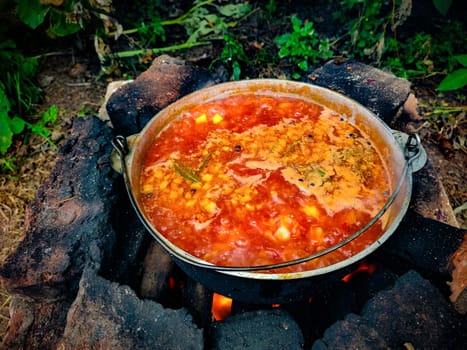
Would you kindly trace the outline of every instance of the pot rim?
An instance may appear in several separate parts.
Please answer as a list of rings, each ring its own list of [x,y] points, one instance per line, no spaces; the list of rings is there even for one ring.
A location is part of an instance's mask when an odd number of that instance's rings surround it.
[[[277,79],[252,79],[222,83],[195,91],[179,99],[156,114],[141,131],[137,136],[133,146],[127,155],[121,155],[123,166],[129,169],[129,177],[124,168],[123,175],[129,179],[126,183],[128,192],[133,205],[141,221],[156,241],[164,247],[175,258],[191,265],[212,269],[223,274],[244,278],[262,280],[285,280],[298,279],[322,275],[342,269],[359,261],[370,254],[383,244],[394,232],[405,215],[409,205],[412,187],[412,180],[411,173],[413,169],[406,170],[408,165],[403,153],[402,145],[397,141],[392,130],[372,112],[359,103],[340,93],[326,88],[302,82]],[[352,122],[364,115],[364,119],[374,124],[370,130],[379,132],[379,136],[390,142],[397,157],[405,162],[403,169],[396,177],[404,181],[404,190],[402,204],[396,215],[377,240],[358,253],[346,259],[330,265],[310,270],[296,272],[274,273],[253,271],[236,271],[222,270],[223,266],[216,266],[185,251],[178,247],[161,234],[157,230],[148,219],[135,196],[134,186],[132,181],[135,167],[133,165],[138,147],[142,139],[147,133],[151,133],[159,119],[166,115],[173,113],[187,104],[202,103],[218,99],[231,94],[252,93],[241,89],[255,85],[260,87],[254,92],[261,94],[272,94],[279,93],[286,96],[290,95],[322,105],[327,105],[331,103],[337,103],[339,107],[343,107],[351,112],[351,116],[347,115],[347,119]],[[301,90],[311,92],[319,101],[298,95]],[[286,87],[292,88],[290,92]],[[402,195],[400,191],[396,196]],[[157,132],[161,132],[163,128]]]

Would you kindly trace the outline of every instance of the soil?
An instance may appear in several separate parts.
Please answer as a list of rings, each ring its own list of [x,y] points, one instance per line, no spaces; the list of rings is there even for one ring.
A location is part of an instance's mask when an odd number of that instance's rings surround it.
[[[44,61],[37,80],[43,85],[43,102],[37,107],[40,112],[55,104],[60,112],[59,120],[53,127],[52,144],[37,136],[31,136],[27,141],[17,138],[9,154],[18,160],[19,168],[14,174],[0,174],[0,234],[2,238],[0,242],[0,265],[16,247],[22,239],[26,229],[25,217],[28,203],[32,200],[41,183],[47,178],[53,165],[57,149],[71,127],[73,117],[92,114],[96,115],[103,102],[108,81],[96,79],[98,72],[95,55],[91,50],[74,55],[69,46],[65,51],[59,51],[47,56]],[[467,210],[461,207],[467,203],[467,188],[465,172],[467,161],[465,144],[459,144],[466,136],[467,122],[464,105],[463,110],[443,119],[435,112],[436,106],[460,107],[465,103],[460,92],[439,94],[435,89],[440,80],[433,79],[413,82],[413,89],[418,101],[418,110],[421,120],[411,122],[412,128],[418,132],[433,164],[437,171],[455,211],[459,226],[467,228]],[[209,47],[175,54],[189,61],[199,64],[215,54],[215,48]],[[9,302],[12,298],[0,287],[0,343],[7,326]],[[253,67],[249,77],[286,77],[286,72],[281,65],[268,67]],[[272,45],[274,36],[281,28],[274,28],[269,30],[261,30],[261,42],[265,45]],[[245,35],[245,47],[254,47],[260,43]],[[246,25],[242,30],[246,33],[250,30]],[[219,65],[218,69],[226,68]]]

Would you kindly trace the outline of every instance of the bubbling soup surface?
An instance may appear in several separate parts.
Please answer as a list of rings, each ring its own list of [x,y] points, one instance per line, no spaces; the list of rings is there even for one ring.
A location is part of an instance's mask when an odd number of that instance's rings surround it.
[[[326,107],[296,98],[245,94],[228,97],[198,105],[185,111],[158,135],[147,152],[141,171],[140,186],[143,209],[155,228],[175,245],[193,255],[213,264],[223,266],[255,266],[288,261],[304,257],[338,243],[362,227],[383,207],[390,193],[390,182],[385,164],[369,139],[347,119]],[[383,224],[379,221],[362,235],[338,250],[317,259],[271,272],[291,272],[308,270],[326,266],[351,257],[375,241],[382,234]]]

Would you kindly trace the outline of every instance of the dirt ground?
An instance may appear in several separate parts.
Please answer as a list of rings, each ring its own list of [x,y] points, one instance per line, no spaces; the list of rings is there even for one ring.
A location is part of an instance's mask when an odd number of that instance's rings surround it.
[[[11,152],[19,161],[20,168],[15,175],[0,174],[0,265],[21,241],[26,229],[25,217],[28,205],[43,181],[48,177],[53,166],[58,145],[65,137],[72,124],[72,118],[78,115],[96,114],[104,99],[107,81],[96,81],[96,72],[87,58],[76,57],[70,51],[56,53],[47,57],[39,76],[39,81],[43,84],[44,102],[37,108],[42,111],[55,104],[60,110],[60,119],[54,127],[52,138],[54,145],[41,138],[33,136],[25,143],[20,139],[16,140]],[[438,124],[432,121],[440,118],[433,113],[434,105],[462,106],[465,102],[458,99],[456,94],[448,93],[443,96],[441,101],[432,83],[414,87],[414,92],[418,99],[418,110],[422,118],[420,121],[414,122],[413,127],[419,134],[432,162],[436,169],[450,199],[460,226],[467,229],[467,210],[461,208],[467,201],[466,167],[467,163],[466,146],[456,149],[452,142],[452,132],[465,138],[467,126],[465,109],[453,117],[456,124],[446,122]],[[0,343],[7,326],[10,297],[0,286]],[[281,75],[271,71],[271,76],[276,77]]]
[[[42,138],[35,136],[28,140],[27,144],[18,139],[15,142],[11,154],[20,160],[18,172],[14,175],[0,174],[0,265],[22,240],[26,229],[25,217],[28,203],[32,200],[41,183],[47,178],[54,164],[57,149],[71,126],[73,117],[84,114],[96,114],[104,99],[106,87],[106,82],[95,82],[95,77],[88,69],[86,60],[78,60],[70,54],[59,54],[47,58],[39,77],[44,83],[44,101],[38,108],[41,112],[55,104],[59,109],[60,117],[54,128],[52,139],[55,145],[51,144]],[[8,306],[11,298],[0,286],[0,342],[5,331],[9,317]]]

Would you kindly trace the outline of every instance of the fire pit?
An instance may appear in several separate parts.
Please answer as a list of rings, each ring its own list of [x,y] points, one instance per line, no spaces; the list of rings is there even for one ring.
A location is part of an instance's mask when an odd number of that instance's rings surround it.
[[[354,101],[332,91],[307,84],[288,81],[262,79],[227,83],[196,91],[174,103],[156,115],[138,135],[132,138],[131,153],[126,155],[127,141],[119,136],[114,144],[119,154],[126,186],[135,209],[150,233],[174,258],[184,271],[210,289],[238,299],[261,303],[285,302],[307,295],[297,291],[310,291],[330,274],[349,266],[368,255],[388,239],[404,216],[411,193],[411,173],[422,168],[426,160],[426,154],[416,138],[405,137],[406,141],[399,143],[394,135],[381,121]],[[169,156],[180,157],[186,144],[191,146],[185,151],[191,159],[197,150],[191,135],[182,135],[182,130],[190,133],[198,127],[195,136],[201,134],[214,139],[214,145],[207,162],[205,145],[197,162],[205,164],[203,172],[198,176],[191,170],[187,176],[186,165],[181,169],[167,165],[169,161],[163,155],[157,168],[153,161],[146,165],[147,159],[172,146]],[[295,208],[281,214],[275,214],[272,224],[268,214],[284,208],[275,204],[288,199],[269,199],[264,211],[247,209],[274,192],[270,187],[250,201],[233,207],[232,189],[241,190],[243,182],[247,181],[249,191],[270,186],[274,173],[281,179],[279,195],[293,198],[286,208]],[[229,140],[220,140],[227,130],[234,128],[228,135],[240,136],[245,124],[253,124],[242,133],[258,129],[254,116],[263,115],[266,108],[268,117],[261,120],[262,133],[270,129],[273,136],[262,135],[261,139],[270,139],[261,156],[245,154],[234,149]],[[324,147],[317,157],[320,167],[332,172],[339,168],[338,180],[329,177],[329,188],[320,196],[325,183],[318,187],[314,184],[323,177],[324,171],[308,180],[310,171],[308,163],[303,163],[310,154],[309,150],[323,147],[315,139],[327,140],[331,121],[337,122],[332,144]],[[273,124],[273,116],[283,105],[305,109],[286,112],[286,130],[298,130],[298,135],[308,134],[305,154],[300,150],[304,148],[284,144],[284,151],[277,157],[279,147],[275,135],[283,129],[277,116]],[[194,256],[192,251],[208,251],[204,254],[222,262],[218,256],[238,257],[234,261],[245,261],[247,255],[256,260],[259,253],[268,264],[235,266],[230,263],[219,265]],[[370,216],[364,211],[370,204],[360,204],[362,195],[357,193],[350,196],[339,188],[350,185],[350,181],[354,187],[372,192],[371,201],[380,200]],[[207,171],[221,165],[226,177],[209,193],[198,195],[210,182],[202,183],[198,177],[213,177]],[[308,242],[316,236],[314,218],[320,210],[319,228],[326,231],[322,235],[337,236],[333,244],[317,242],[325,248],[317,249]],[[334,162],[341,154],[358,151],[351,148],[363,145],[367,148],[357,150],[367,157],[374,156],[371,161],[353,156],[352,168],[346,161]],[[359,175],[354,171],[356,162],[371,169],[388,169],[374,176],[368,169],[365,186],[358,183]],[[294,259],[275,260],[262,252],[274,251],[274,257],[292,249],[290,243],[284,246],[290,235],[294,235]],[[201,203],[209,199],[212,208],[208,211],[202,205],[190,215],[185,214],[196,207],[195,199]],[[174,185],[185,192],[175,200],[164,200],[178,192],[166,191]],[[167,215],[168,223],[158,225],[172,228],[163,234],[155,225]],[[215,110],[219,121],[208,122],[206,113]],[[325,225],[327,210],[335,211],[328,229]],[[187,247],[194,246],[191,251],[181,248],[172,241],[175,237]],[[235,221],[236,227],[223,228],[222,222]],[[170,135],[167,142],[154,146],[163,135]],[[306,201],[306,213],[299,218],[304,209],[295,204]],[[209,229],[220,216],[220,222],[212,234]],[[229,163],[216,164],[224,153]],[[303,165],[291,164],[289,159],[299,159]],[[162,208],[152,207],[159,196]],[[153,174],[164,171],[167,175],[160,179]],[[352,212],[348,213],[350,205],[341,205],[343,201],[352,202]],[[319,137],[319,123],[324,124],[323,135]],[[253,232],[243,221],[255,223]],[[218,102],[235,104],[232,110],[223,105]],[[233,121],[238,110],[242,123]],[[254,173],[245,180],[245,168]],[[282,223],[286,218],[295,217],[291,224]],[[327,156],[323,154],[327,148],[336,149]],[[362,224],[353,224],[351,217],[355,217]],[[184,222],[183,226],[173,225],[171,221]],[[184,234],[179,232],[191,226],[195,226]],[[243,241],[240,248],[232,239]],[[288,195],[283,194],[297,188],[301,189]],[[302,181],[293,181],[293,176],[300,176]],[[290,232],[293,226],[305,228]],[[296,170],[300,165],[303,169],[304,175]],[[257,144],[264,141],[257,140],[247,142]],[[229,216],[243,209],[236,217]],[[242,235],[229,232],[250,232]],[[178,130],[169,132],[174,124]],[[207,216],[202,223],[197,218]],[[339,142],[344,142],[346,147],[338,146]],[[224,247],[215,253],[216,246]],[[314,197],[322,200],[309,202]],[[324,164],[327,157],[331,165]],[[351,228],[340,229],[343,224]],[[249,149],[246,143],[241,149]],[[222,235],[217,231],[229,231]],[[283,135],[284,141],[291,136]],[[257,249],[260,242],[265,245]],[[185,219],[178,219],[180,213]],[[297,131],[292,138],[297,139]],[[229,179],[235,183],[230,186]],[[221,143],[223,154],[219,149]]]
[[[112,170],[109,158],[115,133],[130,135],[156,112],[191,91],[218,82],[205,72],[163,55],[133,83],[124,84],[106,103],[113,127],[94,117],[75,119],[73,131],[61,147],[56,167],[30,207],[25,239],[0,270],[2,282],[12,295],[10,328],[1,345],[9,349],[88,349],[127,348],[195,349],[276,348],[299,349],[379,348],[414,348],[418,349],[461,348],[466,341],[465,300],[462,267],[465,262],[464,230],[456,228],[440,184],[429,163],[414,177],[413,196],[405,217],[386,243],[350,268],[345,274],[326,281],[315,289],[306,291],[303,300],[284,303],[259,304],[252,300],[241,301],[223,298],[189,276],[176,265],[170,255],[150,236],[133,211],[121,177]],[[331,62],[314,73],[315,82],[340,90],[338,86],[326,82],[326,73],[356,74],[350,91],[340,91],[365,104],[365,98],[375,101],[373,95],[359,99],[355,91],[374,93],[379,89],[392,92],[380,95],[380,110],[372,110],[388,123],[409,94],[408,83],[355,62],[336,64]],[[281,286],[272,284],[262,292],[273,295]]]

